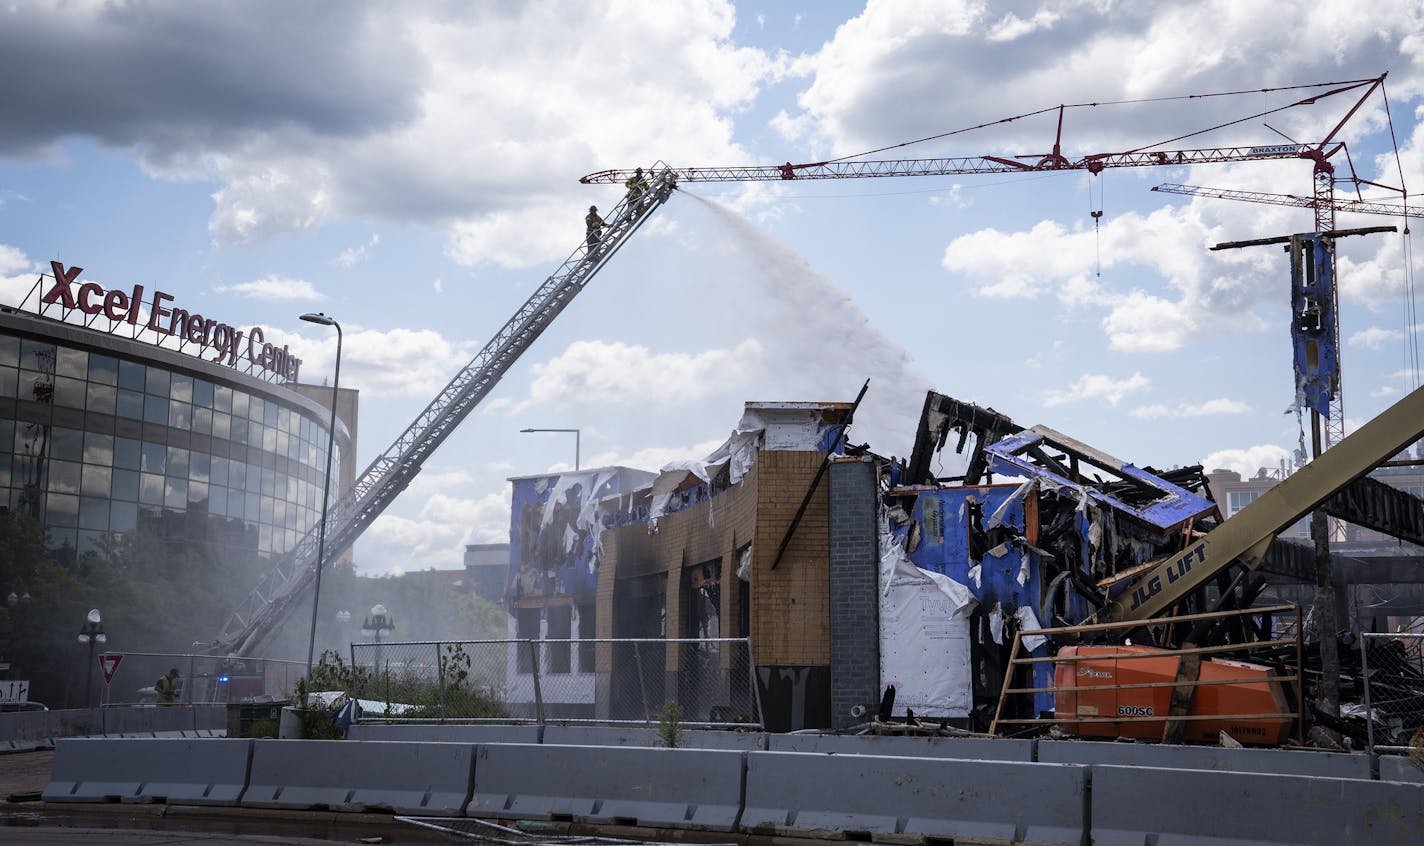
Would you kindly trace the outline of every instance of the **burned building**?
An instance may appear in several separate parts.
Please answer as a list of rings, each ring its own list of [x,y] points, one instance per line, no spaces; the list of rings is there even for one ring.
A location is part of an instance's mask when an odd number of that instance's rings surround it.
[[[563,701],[598,720],[655,720],[667,701],[678,702],[688,722],[760,722],[772,731],[846,727],[889,713],[982,732],[1004,719],[1043,724],[1055,722],[1063,645],[1094,648],[1112,641],[1091,623],[1128,624],[1133,649],[1160,652],[1192,642],[1247,644],[1274,638],[1275,622],[1253,606],[1290,544],[1274,543],[1318,503],[1341,514],[1376,513],[1368,524],[1397,538],[1424,532],[1424,512],[1415,498],[1382,508],[1399,491],[1358,478],[1416,423],[1412,407],[1390,410],[1382,427],[1316,462],[1316,473],[1288,484],[1292,492],[1253,504],[1229,485],[1230,532],[1200,465],[1162,470],[1134,465],[1044,426],[1023,427],[995,411],[929,392],[909,458],[900,461],[845,442],[855,403],[750,402],[728,440],[707,459],[669,464],[656,476],[618,468],[515,480],[509,593],[518,637],[576,641],[570,645],[546,644],[541,672],[577,678],[578,696]],[[1148,622],[1164,613],[1215,615],[1233,609],[1252,609],[1230,632]],[[951,442],[961,468],[951,476],[932,471]],[[1148,719],[1168,711],[1165,704],[1128,711]],[[1299,707],[1273,703],[1282,720]],[[1138,688],[1171,689],[1171,678]],[[1006,684],[1024,695],[1001,698]],[[1106,672],[1084,663],[1095,679]]]
[[[572,642],[594,638],[600,532],[640,515],[600,513],[599,504],[607,498],[651,484],[654,474],[625,467],[607,467],[562,473],[512,478],[512,505],[505,595],[511,616],[511,638],[554,641],[538,652],[517,649],[508,680],[514,701],[532,703],[537,699],[534,681],[535,661],[539,661],[539,673],[557,677],[557,684],[545,683],[539,694],[547,711],[558,716],[586,717],[592,714],[594,699],[593,652]]]
[[[759,705],[764,723],[774,730],[829,726],[832,699],[834,575],[841,532],[854,523],[862,573],[874,573],[874,478],[870,465],[855,461],[832,467],[797,518],[799,507],[848,420],[850,403],[750,402],[730,439],[708,459],[667,466],[650,487],[606,504],[619,512],[647,510],[648,519],[604,532],[598,580],[598,634],[610,638],[751,638],[751,662],[729,644],[675,642],[662,649],[614,643],[599,652],[600,717],[641,718],[649,704],[678,699],[689,718],[715,721],[753,713]],[[873,584],[862,591],[862,602],[873,602]]]

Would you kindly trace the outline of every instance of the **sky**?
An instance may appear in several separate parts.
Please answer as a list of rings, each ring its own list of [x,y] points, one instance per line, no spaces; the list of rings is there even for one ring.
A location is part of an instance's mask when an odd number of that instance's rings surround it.
[[[1319,142],[1349,113],[1364,89],[1281,110],[1341,82],[1389,76],[1340,128],[1336,196],[1357,197],[1351,176],[1394,189],[1424,189],[1424,4],[1399,0],[1196,3],[631,0],[599,2],[116,2],[31,0],[0,5],[0,302],[17,305],[53,259],[85,268],[80,278],[117,289],[143,284],[235,325],[259,325],[303,359],[302,380],[320,384],[334,369],[335,333],[297,318],[319,309],[344,326],[340,384],[361,390],[359,466],[382,453],[581,242],[587,206],[613,207],[621,189],[577,181],[591,171],[666,163],[679,167],[814,162],[836,157],[1040,156],[1052,150],[1062,109],[1062,154]],[[1277,468],[1300,440],[1290,360],[1289,263],[1277,247],[1210,252],[1211,244],[1311,231],[1311,210],[1151,192],[1162,182],[1308,196],[1311,164],[1292,160],[1067,172],[750,183],[684,183],[508,373],[355,546],[362,574],[460,566],[464,544],[508,541],[510,477],[572,469],[574,437],[522,428],[577,428],[580,464],[646,468],[707,455],[732,432],[745,401],[849,401],[871,380],[851,438],[884,455],[907,455],[927,388],[1002,411],[1024,425],[1043,424],[1142,467]],[[1347,431],[1417,386],[1414,237],[1400,232],[1340,241],[1341,333]],[[1337,228],[1403,224],[1399,218],[1341,213]],[[1399,203],[1401,193],[1367,185],[1362,196]]]

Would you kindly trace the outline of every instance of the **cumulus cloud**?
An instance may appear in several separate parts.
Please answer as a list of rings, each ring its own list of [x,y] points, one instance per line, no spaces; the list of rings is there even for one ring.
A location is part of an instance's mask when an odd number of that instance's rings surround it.
[[[1137,371],[1132,376],[1116,380],[1104,374],[1084,374],[1074,384],[1063,390],[1048,390],[1043,393],[1043,402],[1046,407],[1054,407],[1073,402],[1098,399],[1115,406],[1126,396],[1148,389],[1152,380]]]
[[[18,307],[34,286],[40,272],[38,264],[32,260],[19,248],[0,243],[0,302]]]
[[[1392,96],[1411,96],[1420,90],[1421,72],[1410,37],[1424,26],[1424,11],[1386,0],[1363,0],[1333,15],[1304,0],[1269,6],[1212,0],[1186,7],[1086,2],[1059,4],[1025,16],[972,0],[931,4],[908,0],[870,0],[859,15],[845,23],[819,52],[800,61],[795,69],[811,80],[799,101],[802,110],[778,124],[788,136],[826,155],[846,155],[926,135],[925,114],[955,116],[940,132],[990,122],[990,129],[930,145],[923,154],[1047,153],[1055,137],[1057,111],[1004,124],[1000,119],[1066,103],[1094,103],[1095,108],[1068,111],[1064,129],[1065,155],[1130,149],[1184,132],[1179,101],[1114,106],[1115,101],[1373,77],[1388,67]],[[1271,95],[1192,101],[1197,129],[1304,98],[1311,92],[1289,91]],[[1272,124],[1293,137],[1319,137],[1342,113],[1337,100],[1271,118]],[[1301,42],[1331,45],[1318,53],[1296,50],[1279,37],[1282,14],[1298,22]],[[1375,100],[1359,117],[1360,125],[1381,125],[1382,104]],[[1224,146],[1225,130],[1191,146]]]
[[[1398,342],[1404,338],[1404,333],[1400,330],[1390,329],[1374,326],[1352,333],[1348,338],[1347,343],[1351,346],[1360,346],[1377,350],[1388,344]]]
[[[18,271],[32,268],[34,264],[25,254],[23,250],[9,245],[0,244],[0,274],[10,275]]]
[[[1272,255],[1217,255],[1202,248],[1202,244],[1221,239],[1221,223],[1209,222],[1200,209],[1191,207],[1161,208],[1147,215],[1129,213],[1113,217],[1098,232],[1085,228],[1070,229],[1048,219],[1018,233],[986,228],[954,239],[944,250],[943,267],[966,282],[974,294],[992,298],[1029,300],[1051,295],[1067,307],[1102,313],[1101,325],[1111,349],[1126,352],[1171,352],[1196,341],[1265,328],[1266,322],[1252,311],[1255,306],[1273,301],[1271,286],[1261,285],[1256,274],[1267,268]],[[1164,293],[1134,288],[1122,291],[1096,277],[1098,266],[1110,277],[1131,279],[1135,269],[1147,269],[1167,280]]]
[[[1276,468],[1284,461],[1290,461],[1290,452],[1278,445],[1268,444],[1252,446],[1242,449],[1227,449],[1208,454],[1201,462],[1208,473],[1219,469],[1235,471],[1245,478],[1253,477],[1260,468]]]
[[[653,446],[641,448],[631,453],[625,454],[613,450],[594,454],[590,461],[591,466],[624,466],[656,472],[671,462],[687,460],[702,460],[723,444],[724,439],[705,441],[687,446]]]
[[[506,483],[501,491],[474,498],[463,498],[440,493],[429,495],[415,518],[384,514],[377,518],[362,536],[355,561],[358,571],[365,575],[381,575],[395,571],[427,568],[452,569],[462,566],[465,545],[471,543],[499,543],[508,541],[510,514],[510,488]]]
[[[294,7],[279,0],[261,0],[240,6],[197,2],[158,7],[108,3],[97,0],[44,0],[7,6],[0,14],[0,98],[28,119],[5,121],[0,130],[0,153],[33,153],[65,137],[88,136],[110,147],[140,146],[153,164],[199,157],[202,151],[257,142],[267,133],[297,130],[311,137],[354,136],[414,118],[419,108],[419,84],[428,72],[424,58],[413,49],[399,14],[377,16],[382,4],[368,2]],[[29,73],[44,66],[45,74]]]
[[[216,290],[223,293],[231,293],[252,299],[268,301],[318,301],[326,298],[308,281],[269,276],[255,280],[226,286],[217,286]]]
[[[1179,403],[1174,406],[1158,404],[1137,407],[1128,412],[1131,416],[1143,419],[1179,418],[1246,414],[1252,411],[1251,406],[1240,401],[1223,398],[1216,398],[1200,403]]]
[[[373,234],[366,243],[344,249],[336,258],[336,263],[344,267],[352,267],[364,261],[369,251],[379,243],[380,239],[378,234]]]
[[[452,342],[436,331],[404,329],[377,330],[354,326],[344,326],[340,379],[342,387],[353,387],[369,395],[430,397],[449,383],[450,378],[473,359],[474,349],[470,344]],[[301,374],[302,381],[309,382],[321,379],[333,372],[337,341],[335,331],[310,337],[273,328],[267,328],[267,339],[279,346],[285,343],[304,352]]]
[[[533,367],[534,375],[526,400],[495,400],[487,409],[512,414],[534,407],[556,407],[577,399],[582,402],[639,403],[668,404],[686,402],[720,393],[760,370],[763,348],[758,341],[749,337],[731,348],[716,348],[693,354],[655,352],[641,345],[591,340],[573,342],[561,355]]]
[[[209,228],[217,244],[237,244],[313,229],[339,216],[384,219],[426,227],[448,238],[451,258],[466,264],[496,262],[520,267],[558,257],[569,245],[547,221],[587,202],[590,189],[576,185],[577,175],[606,167],[649,163],[649,151],[694,163],[747,159],[733,140],[733,116],[753,100],[763,82],[784,74],[785,58],[732,42],[736,11],[728,0],[683,0],[675,3],[574,5],[548,0],[513,4],[383,3],[357,2],[297,8],[272,0],[239,6],[205,3],[138,7],[54,0],[0,10],[0,98],[28,119],[0,126],[0,153],[43,156],[73,137],[94,139],[106,147],[135,152],[151,176],[217,182]]]

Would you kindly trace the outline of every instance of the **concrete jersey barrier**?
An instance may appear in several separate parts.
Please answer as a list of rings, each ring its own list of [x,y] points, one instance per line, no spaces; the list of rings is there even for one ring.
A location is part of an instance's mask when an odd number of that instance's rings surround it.
[[[171,804],[237,806],[247,781],[249,759],[254,741],[235,739],[171,739],[67,738],[57,741],[50,782],[41,795],[48,802],[149,802]]]
[[[418,742],[497,743],[540,743],[540,726],[535,725],[423,724],[358,723],[351,724],[347,736],[349,740],[368,740]]]
[[[0,751],[26,751],[54,746],[49,727],[49,711],[17,711],[0,713]]]
[[[1372,776],[1372,762],[1369,755],[1318,751],[1262,749],[1087,741],[1063,741],[1039,740],[1037,759],[1041,762],[1135,766],[1174,769],[1191,769],[1254,773],[1281,774],[1370,780]]]
[[[1029,740],[998,738],[881,736],[865,735],[774,734],[769,737],[768,750],[773,751],[870,755],[909,757],[929,757],[1030,762],[1034,760],[1034,742]]]
[[[738,751],[615,747],[511,744],[479,746],[475,766],[474,793],[467,812],[470,816],[509,819],[569,820],[582,823],[635,825],[718,831],[736,831],[742,796],[743,753]]]
[[[1091,835],[1094,846],[1142,846],[1146,834],[1155,835],[1155,846],[1185,846],[1207,842],[1229,843],[1233,846],[1275,846],[1287,844],[1370,844],[1374,846],[1410,846],[1424,842],[1424,785],[1290,775],[1092,765]]]
[[[242,799],[241,806],[299,810],[325,809],[340,811],[384,810],[401,814],[455,816],[462,813],[470,797],[475,746],[467,744],[406,742],[298,740],[254,740],[249,786]]]
[[[1084,839],[1087,821],[1087,767],[1071,765],[952,759],[804,753],[747,752],[746,798],[741,823],[743,832],[800,836],[842,835],[850,839],[941,838],[1078,846]]]
[[[640,726],[614,727],[554,724],[545,727],[541,742],[549,745],[572,746],[616,746],[661,747],[665,745],[657,729]],[[678,732],[677,748],[706,749],[765,750],[767,743],[767,733],[721,730],[705,730],[689,729]]]
[[[1407,756],[1391,755],[1381,755],[1378,759],[1378,776],[1380,781],[1407,782],[1424,782],[1424,766]]]

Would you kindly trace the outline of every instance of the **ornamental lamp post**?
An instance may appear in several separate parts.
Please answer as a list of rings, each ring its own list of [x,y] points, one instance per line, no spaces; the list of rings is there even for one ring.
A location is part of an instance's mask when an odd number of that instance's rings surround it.
[[[85,622],[78,634],[78,642],[88,645],[88,655],[85,696],[86,703],[92,703],[92,676],[95,659],[94,653],[96,645],[107,643],[107,636],[102,625],[102,617],[98,608],[89,610]]]
[[[328,444],[320,521],[318,529],[318,547],[306,671],[307,684],[303,685],[303,699],[300,707],[306,708],[314,655],[315,638],[318,614],[321,577],[325,562],[324,549],[328,517],[328,512],[337,411],[341,354],[343,334],[339,322],[319,312],[300,315],[301,320],[315,324],[335,327],[337,334],[337,345],[333,379],[331,404],[328,431]]]
[[[392,633],[395,627],[393,619],[384,605],[378,603],[372,607],[362,626],[362,634],[374,638],[376,644],[375,663],[376,669],[379,673],[381,665],[381,650],[380,646],[382,635]]]
[[[389,614],[388,609],[382,604],[376,604],[370,609],[370,613],[363,623],[362,634],[374,638],[376,643],[380,643],[382,635],[392,632],[395,628],[393,619]]]

